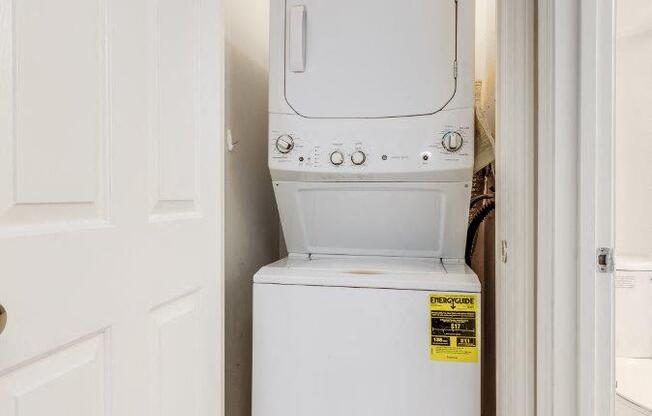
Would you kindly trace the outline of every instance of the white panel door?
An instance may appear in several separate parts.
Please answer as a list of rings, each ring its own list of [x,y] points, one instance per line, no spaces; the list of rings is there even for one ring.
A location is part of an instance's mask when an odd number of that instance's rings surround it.
[[[219,415],[221,407],[222,174],[223,60],[221,0],[0,0],[0,298],[7,324],[0,336],[0,416]]]

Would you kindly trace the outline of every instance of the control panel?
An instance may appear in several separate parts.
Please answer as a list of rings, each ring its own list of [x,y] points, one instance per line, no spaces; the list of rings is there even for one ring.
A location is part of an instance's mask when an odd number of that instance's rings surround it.
[[[336,123],[330,120],[308,120],[288,115],[272,114],[270,118],[270,166],[274,180],[345,180],[349,179],[382,180],[468,180],[474,162],[473,109],[446,111],[430,117],[394,120],[340,120]]]

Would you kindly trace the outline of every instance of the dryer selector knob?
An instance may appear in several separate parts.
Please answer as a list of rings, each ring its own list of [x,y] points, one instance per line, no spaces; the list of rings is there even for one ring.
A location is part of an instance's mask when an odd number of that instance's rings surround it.
[[[342,165],[344,162],[344,155],[339,151],[333,151],[330,156],[330,160],[333,165],[338,166]]]
[[[445,149],[449,152],[453,153],[458,151],[464,146],[464,141],[463,137],[460,133],[455,131],[452,131],[445,134],[442,140],[442,144]]]
[[[351,156],[351,160],[354,165],[363,165],[366,161],[366,154],[362,151],[355,151]]]
[[[280,135],[276,140],[276,147],[279,152],[283,154],[287,154],[287,153],[291,152],[294,147],[294,140],[292,136],[288,135]]]

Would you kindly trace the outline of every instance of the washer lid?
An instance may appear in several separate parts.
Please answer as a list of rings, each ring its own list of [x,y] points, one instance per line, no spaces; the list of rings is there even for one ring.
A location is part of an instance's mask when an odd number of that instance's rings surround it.
[[[341,256],[315,256],[293,255],[263,268],[253,277],[256,284],[269,284],[311,286],[368,288],[477,293],[481,293],[481,285],[476,275],[465,264],[442,264],[438,259],[421,259]]]
[[[464,257],[470,195],[470,183],[466,182],[273,182],[287,249],[290,253],[389,257],[458,259]],[[349,179],[356,179],[354,174],[349,174]]]
[[[444,108],[454,95],[456,89],[455,70],[456,50],[458,30],[473,30],[457,27],[457,4],[455,0],[286,0],[285,96],[288,103],[298,114],[310,118],[382,118],[433,114]]]

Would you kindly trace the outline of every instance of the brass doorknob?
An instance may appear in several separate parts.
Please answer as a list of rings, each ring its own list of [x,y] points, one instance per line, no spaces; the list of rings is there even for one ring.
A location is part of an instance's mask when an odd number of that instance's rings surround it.
[[[7,314],[5,309],[1,304],[0,306],[0,334],[3,332],[6,326],[7,320]]]

